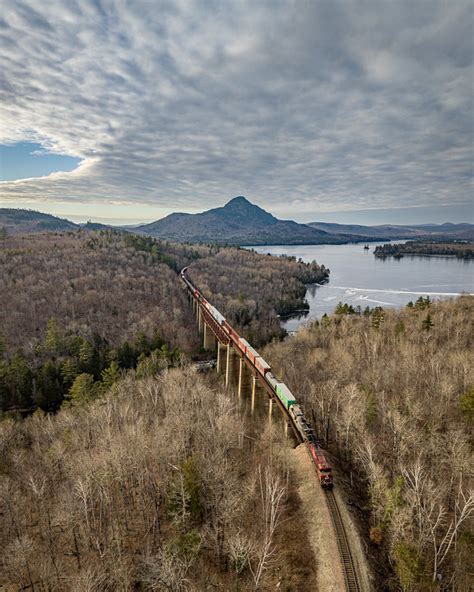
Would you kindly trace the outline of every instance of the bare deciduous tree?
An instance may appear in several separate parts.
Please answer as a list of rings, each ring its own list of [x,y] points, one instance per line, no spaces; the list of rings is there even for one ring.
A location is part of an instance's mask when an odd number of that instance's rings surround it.
[[[265,572],[271,567],[272,563],[275,559],[276,553],[274,542],[274,536],[281,517],[286,490],[285,486],[281,483],[279,476],[274,474],[271,468],[267,466],[263,471],[261,465],[257,470],[260,493],[262,530],[259,537],[256,548],[256,557],[255,564],[251,566],[251,569],[254,580],[255,589],[257,589]]]

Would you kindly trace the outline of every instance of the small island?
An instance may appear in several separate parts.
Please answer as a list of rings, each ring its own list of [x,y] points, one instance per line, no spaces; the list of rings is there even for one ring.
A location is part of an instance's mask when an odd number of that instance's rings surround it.
[[[399,259],[406,255],[433,256],[442,256],[455,257],[459,259],[470,259],[474,258],[474,243],[466,241],[445,241],[441,242],[431,241],[410,241],[400,244],[388,244],[377,246],[374,251],[374,255],[379,258],[393,257]]]

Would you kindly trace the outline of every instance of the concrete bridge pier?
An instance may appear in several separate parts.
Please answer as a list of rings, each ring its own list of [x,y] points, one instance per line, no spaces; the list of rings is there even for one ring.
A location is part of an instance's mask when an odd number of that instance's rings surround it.
[[[219,375],[222,371],[222,359],[223,355],[222,350],[223,352],[224,347],[218,339],[217,342],[217,357],[216,370]]]
[[[236,354],[230,344],[227,344],[226,357],[225,387],[226,385],[226,389],[236,382],[236,370],[235,365],[236,359],[235,361]]]
[[[204,321],[201,309],[202,308],[198,307],[198,327],[199,333],[202,333],[203,331]]]
[[[251,373],[246,364],[244,358],[239,358],[239,369],[238,390],[238,394],[239,398],[242,396],[249,396],[251,392]]]
[[[251,411],[253,415],[255,408],[255,400],[257,384],[257,377],[253,375],[252,377],[251,384]]]
[[[215,337],[212,331],[204,321],[203,326],[203,345],[204,349],[211,351],[215,351]]]
[[[270,424],[272,423],[272,419],[273,403],[273,399],[271,396],[269,399],[269,420]]]
[[[242,392],[243,375],[244,371],[244,362],[242,358],[239,358],[239,364],[238,385],[238,396],[240,399]]]

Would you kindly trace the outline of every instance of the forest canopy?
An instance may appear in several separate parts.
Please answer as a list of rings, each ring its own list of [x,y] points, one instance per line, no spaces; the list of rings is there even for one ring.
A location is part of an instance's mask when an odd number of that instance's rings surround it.
[[[91,382],[98,392],[131,368],[142,368],[146,365],[161,368],[178,364],[183,356],[194,357],[200,353],[201,344],[192,313],[177,271],[190,264],[192,275],[225,314],[259,344],[284,334],[277,316],[305,306],[305,283],[325,279],[327,272],[315,264],[306,264],[291,258],[276,258],[236,248],[172,243],[130,233],[109,230],[89,231],[82,230],[64,233],[6,237],[0,246],[0,296],[3,306],[0,310],[0,411],[13,410],[26,413],[38,407],[47,411],[55,411],[65,401],[77,401]]]
[[[468,590],[474,568],[474,511],[472,454],[474,443],[474,371],[473,338],[474,298],[466,296],[453,301],[432,303],[426,297],[400,311],[376,309],[358,315],[341,304],[336,315],[324,317],[285,342],[267,346],[263,354],[279,377],[287,382],[312,419],[316,432],[348,478],[347,487],[357,495],[375,563],[382,565],[384,557],[388,557],[404,590],[430,591],[438,581],[448,582],[457,590]],[[391,575],[388,567],[384,577],[390,581]]]

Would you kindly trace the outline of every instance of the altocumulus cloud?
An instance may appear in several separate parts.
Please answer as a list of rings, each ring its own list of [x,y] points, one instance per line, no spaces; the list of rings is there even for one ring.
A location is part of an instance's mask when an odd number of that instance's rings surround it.
[[[366,2],[295,0],[263,2],[246,1],[166,2],[63,0],[4,0],[2,12],[1,131],[3,143],[29,140],[42,143],[49,150],[82,158],[77,171],[0,184],[0,197],[5,204],[39,200],[152,204],[189,210],[219,204],[226,197],[243,193],[278,212],[294,207],[301,211],[467,203],[471,195],[473,149],[472,64],[473,2],[469,1]]]

